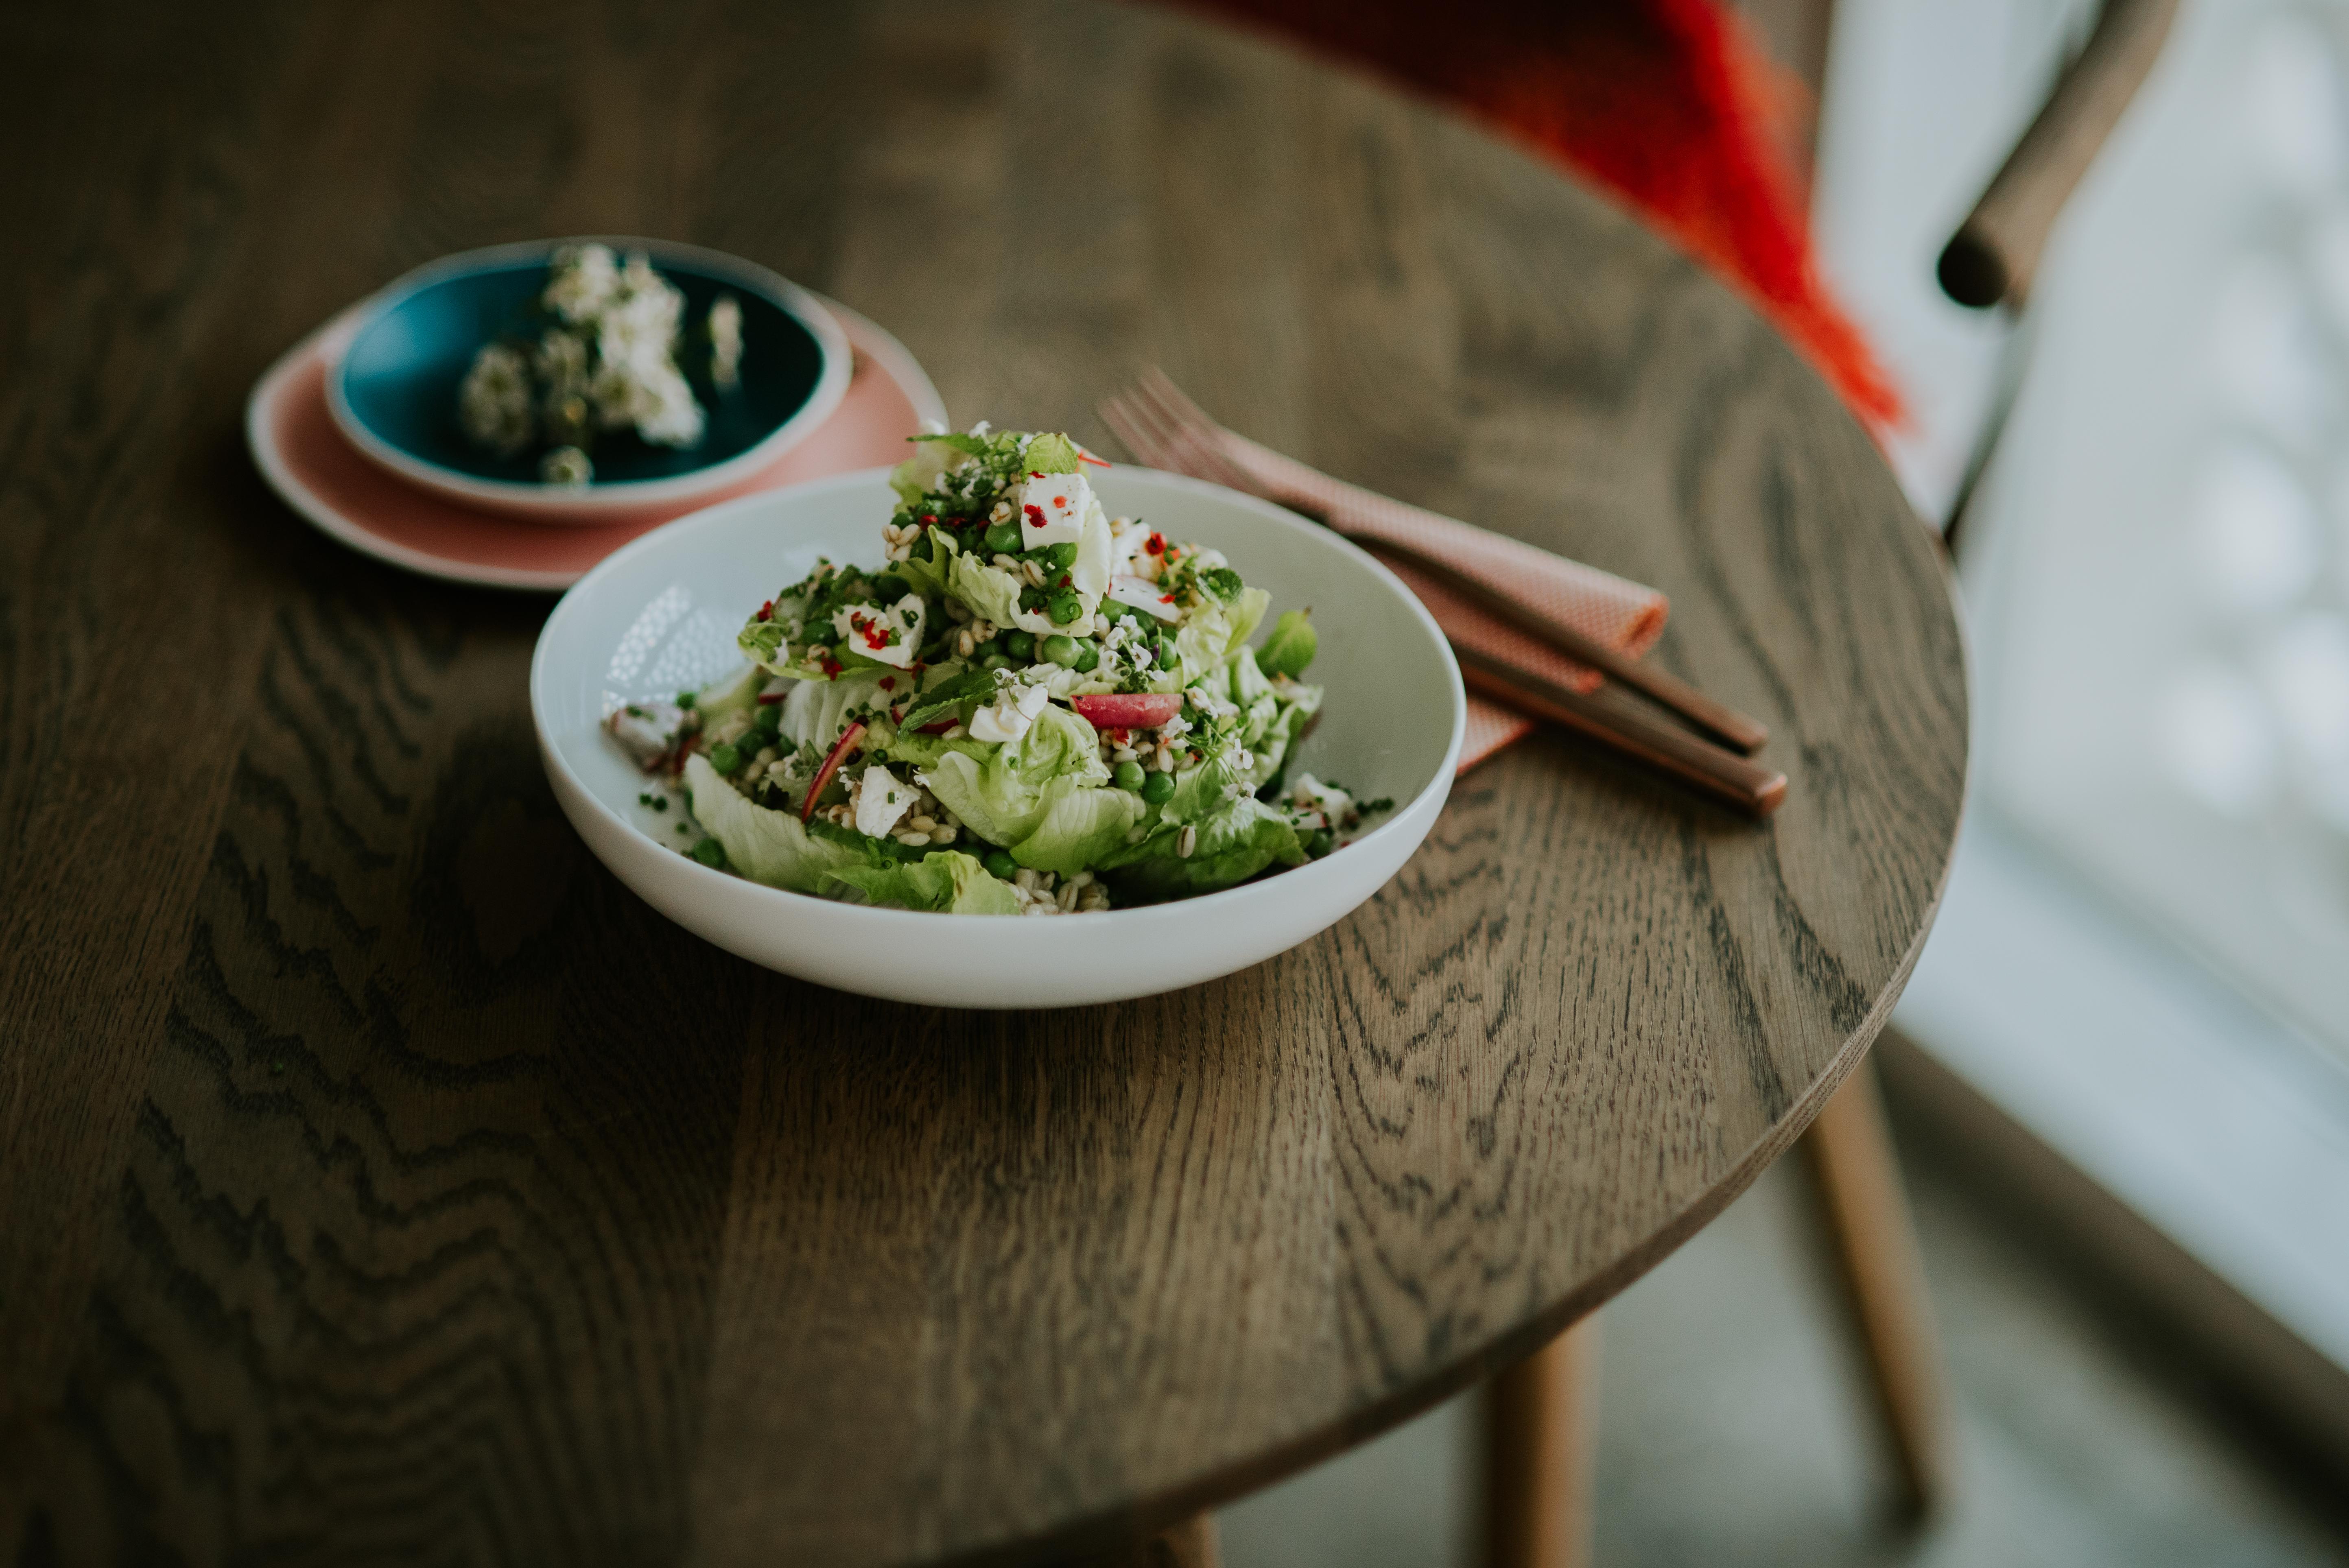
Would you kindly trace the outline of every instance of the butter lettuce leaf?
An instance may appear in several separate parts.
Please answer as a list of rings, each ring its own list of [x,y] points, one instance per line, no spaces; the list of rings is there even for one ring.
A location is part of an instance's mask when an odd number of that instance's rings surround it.
[[[1107,783],[1110,771],[1100,758],[1098,735],[1090,724],[1068,709],[1048,704],[1019,739],[997,745],[984,759],[961,749],[948,750],[919,775],[920,781],[980,837],[1014,851],[1040,829],[1054,801],[1070,792]]]
[[[684,779],[694,816],[724,850],[730,866],[750,880],[795,892],[818,893],[830,874],[869,863],[872,857],[859,847],[811,836],[794,814],[755,805],[729,784],[705,758],[697,753],[688,758]]]
[[[828,874],[831,882],[857,890],[872,903],[938,913],[1011,915],[1020,913],[1020,903],[1010,886],[987,872],[974,857],[955,851],[932,851],[917,861],[843,868]]]
[[[909,679],[905,672],[870,665],[843,672],[833,679],[805,680],[791,688],[781,706],[779,732],[803,751],[811,748],[815,758],[825,757],[852,722],[885,715],[894,692],[880,686],[881,680],[891,679],[900,687]]]
[[[1014,860],[1023,866],[1069,875],[1092,868],[1124,845],[1125,834],[1143,816],[1143,807],[1139,795],[1110,786],[1068,789],[1051,799],[1040,821],[1028,837],[1009,849]]]
[[[1286,813],[1243,794],[1190,826],[1197,834],[1191,856],[1177,853],[1183,826],[1166,820],[1141,844],[1132,846],[1102,871],[1104,878],[1127,895],[1163,899],[1211,892],[1246,881],[1275,864],[1298,865],[1309,857]]]
[[[1244,587],[1227,603],[1210,598],[1187,613],[1174,638],[1176,661],[1184,686],[1194,685],[1216,674],[1234,650],[1245,645],[1268,607],[1270,595],[1260,588]]]

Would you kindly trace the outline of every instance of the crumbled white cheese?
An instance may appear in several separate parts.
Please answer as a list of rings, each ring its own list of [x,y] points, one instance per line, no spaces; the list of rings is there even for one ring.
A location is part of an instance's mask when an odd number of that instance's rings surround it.
[[[684,721],[684,711],[672,703],[656,701],[626,705],[609,714],[606,723],[613,736],[639,765],[648,769],[671,750]]]
[[[1292,789],[1292,800],[1300,810],[1319,810],[1333,828],[1342,822],[1353,812],[1353,798],[1345,790],[1322,783],[1309,772],[1299,776]]]
[[[1121,572],[1111,578],[1106,595],[1110,599],[1139,609],[1163,622],[1172,624],[1179,619],[1180,612],[1172,596],[1146,579]]]
[[[855,806],[855,825],[859,832],[876,838],[887,836],[913,805],[917,792],[913,786],[897,779],[885,765],[869,765],[863,774]]]
[[[999,703],[976,709],[968,724],[968,733],[972,739],[992,743],[1006,743],[1021,738],[1033,722],[1009,705]]]
[[[973,739],[999,743],[1015,741],[1026,734],[1050,700],[1050,690],[1043,686],[1006,682],[999,685],[995,703],[977,709],[969,723],[969,734]]]
[[[1086,514],[1094,500],[1087,480],[1081,474],[1053,474],[1030,477],[1015,489],[1011,500],[1021,520],[1021,547],[1030,549],[1063,542],[1074,544],[1081,540]]]
[[[926,610],[921,596],[910,593],[887,610],[873,604],[845,606],[834,612],[832,625],[842,645],[874,661],[901,669],[910,667],[923,641]]]

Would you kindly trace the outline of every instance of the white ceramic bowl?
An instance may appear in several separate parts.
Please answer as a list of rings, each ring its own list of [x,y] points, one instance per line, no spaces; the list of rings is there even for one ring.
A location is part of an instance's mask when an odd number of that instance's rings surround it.
[[[740,666],[733,634],[761,601],[809,570],[817,555],[874,563],[893,500],[879,469],[729,501],[662,527],[608,557],[567,593],[546,621],[533,657],[530,694],[541,751],[558,800],[590,848],[622,881],[672,920],[734,954],[789,975],[865,995],[914,1003],[992,1008],[1077,1006],[1157,994],[1237,971],[1288,950],[1345,916],[1383,886],[1423,841],[1446,799],[1462,743],[1465,707],[1460,674],[1442,634],[1415,597],[1376,560],[1335,534],[1254,499],[1178,476],[1121,466],[1092,481],[1111,512],[1142,516],[1170,537],[1220,548],[1249,583],[1270,591],[1275,609],[1310,606],[1320,648],[1308,676],[1329,689],[1319,722],[1302,742],[1294,767],[1398,804],[1374,829],[1325,859],[1223,892],[1158,904],[1047,919],[959,916],[844,904],[768,887],[701,865],[681,852],[675,811],[658,815],[637,802],[647,781],[599,727],[607,712],[627,701],[668,696]]]

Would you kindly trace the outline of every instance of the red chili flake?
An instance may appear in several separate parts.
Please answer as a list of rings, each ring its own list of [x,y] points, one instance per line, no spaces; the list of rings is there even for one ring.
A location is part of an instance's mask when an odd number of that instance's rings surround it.
[[[786,693],[761,693],[755,698],[758,705],[768,706],[779,705],[785,700]]]
[[[1027,504],[1023,506],[1023,513],[1030,526],[1040,529],[1046,526],[1046,520],[1040,508],[1033,504]]]
[[[1060,578],[1057,585],[1065,588],[1071,585],[1072,579],[1071,574],[1063,573]]]
[[[939,521],[935,514],[920,514],[920,521],[926,524],[935,524]]]
[[[1041,479],[1046,476],[1040,471],[1030,470],[1030,477],[1036,479]]]
[[[774,603],[771,600],[763,603],[757,614],[757,620],[763,623],[769,621],[771,617]]]
[[[828,655],[821,663],[820,667],[828,677],[836,677],[843,670],[843,666],[834,658]]]
[[[880,688],[885,691],[894,690],[895,683],[895,676],[884,676],[877,683]]]
[[[1066,507],[1068,503],[1065,496],[1055,495],[1052,499],[1052,504],[1056,507]]]
[[[1159,596],[1159,603],[1174,603],[1174,597],[1171,594],[1163,594]]]
[[[885,649],[895,640],[895,634],[889,632],[876,623],[864,623],[857,628],[862,632],[868,647],[875,650]]]
[[[1154,555],[1164,554],[1166,548],[1163,534],[1154,531],[1149,536],[1145,544],[1145,551]]]
[[[1080,461],[1105,468],[1112,466],[1110,462],[1089,452],[1081,449],[1079,453]]]

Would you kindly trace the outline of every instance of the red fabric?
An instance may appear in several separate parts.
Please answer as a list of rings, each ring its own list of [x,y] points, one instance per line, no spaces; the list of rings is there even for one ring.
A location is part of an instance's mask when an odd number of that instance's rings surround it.
[[[1265,26],[1454,102],[1614,191],[1749,297],[1826,377],[1856,411],[1880,430],[1901,418],[1898,390],[1817,275],[1805,214],[1805,182],[1789,152],[1789,120],[1801,113],[1802,88],[1764,54],[1741,20],[1712,0],[1463,0],[1443,6],[1404,0],[1190,0],[1200,8]]]

